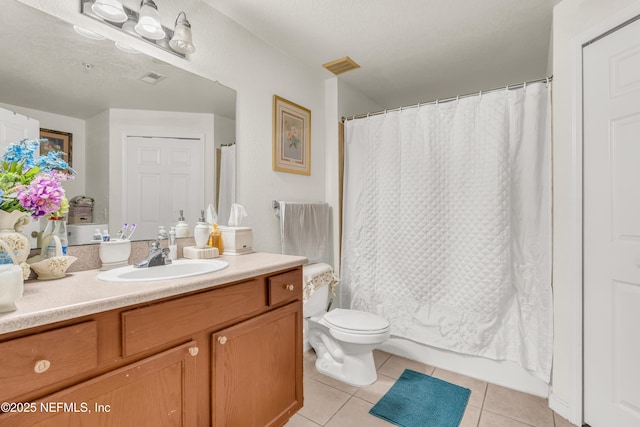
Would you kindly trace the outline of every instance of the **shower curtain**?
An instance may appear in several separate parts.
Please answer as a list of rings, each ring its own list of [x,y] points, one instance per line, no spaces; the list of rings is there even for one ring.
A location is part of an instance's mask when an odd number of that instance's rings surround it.
[[[552,346],[551,235],[550,87],[543,82],[518,89],[500,90],[452,101],[409,108],[346,122],[344,201],[341,281],[342,305],[379,314],[389,319],[392,335],[455,352],[516,362],[548,383],[550,378]]]

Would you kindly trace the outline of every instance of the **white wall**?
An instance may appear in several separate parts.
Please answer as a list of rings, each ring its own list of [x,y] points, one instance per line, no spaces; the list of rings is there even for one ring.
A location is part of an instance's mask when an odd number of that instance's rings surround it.
[[[215,147],[218,148],[224,144],[226,145],[235,143],[236,139],[235,132],[236,122],[234,120],[219,116],[214,116],[214,139]]]
[[[635,0],[564,0],[554,8],[553,39],[553,110],[554,206],[553,276],[554,296],[554,361],[552,383],[554,397],[559,405],[569,403],[571,399],[571,324],[570,315],[574,306],[581,302],[572,300],[570,289],[579,279],[573,270],[572,257],[576,256],[571,232],[574,221],[571,203],[575,184],[572,174],[572,87],[574,74],[572,69],[573,41],[577,36],[614,15],[622,9],[632,4]]]
[[[311,201],[325,200],[325,141],[324,80],[329,76],[319,63],[317,68],[310,68],[267,44],[236,23],[199,0],[156,0],[164,25],[172,27],[179,11],[184,10],[192,26],[196,52],[186,61],[80,15],[78,1],[54,2],[44,0],[19,0],[67,21],[97,30],[115,40],[124,42],[146,54],[228,86],[237,91],[236,131],[238,168],[237,201],[246,207],[249,217],[246,224],[254,228],[254,250],[280,252],[279,224],[271,206],[271,200],[288,200]],[[311,177],[272,171],[272,101],[274,93],[310,109],[312,113]],[[137,9],[140,2],[129,0],[124,4]]]
[[[86,120],[87,138],[87,155],[86,160],[87,170],[91,171],[90,176],[86,178],[86,184],[87,196],[94,199],[93,223],[107,223],[109,216],[109,190],[110,186],[109,167],[109,109]]]
[[[68,199],[78,195],[84,195],[86,190],[85,183],[86,172],[85,163],[85,142],[86,138],[85,125],[85,121],[77,118],[55,114],[38,110],[8,104],[0,103],[0,107],[13,111],[38,120],[41,128],[72,133],[72,167],[77,173],[75,179],[63,182],[63,185]],[[63,159],[68,160],[64,156]]]
[[[332,207],[332,228],[334,268],[339,275],[340,260],[339,249],[340,245],[338,224],[340,220],[339,207],[339,166],[338,162],[339,156],[338,136],[339,130],[339,123],[343,117],[351,116],[363,113],[378,111],[382,108],[365,95],[337,77],[333,77],[325,81],[326,114],[327,119],[326,123],[327,145],[326,153],[327,157],[327,177],[326,200]],[[335,302],[339,305],[339,301]]]

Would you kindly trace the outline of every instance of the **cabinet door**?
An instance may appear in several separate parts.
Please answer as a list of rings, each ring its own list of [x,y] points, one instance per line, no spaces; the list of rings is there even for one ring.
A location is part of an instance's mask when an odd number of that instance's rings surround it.
[[[257,427],[282,425],[303,405],[302,384],[302,313],[300,300],[293,303],[221,331],[213,335],[212,348],[213,359],[212,382],[212,419],[215,426]]]
[[[0,415],[0,425],[50,427],[80,427],[109,426],[120,427],[195,426],[196,422],[196,343],[193,341],[108,373],[49,396],[41,400],[24,404],[13,409],[22,411]]]

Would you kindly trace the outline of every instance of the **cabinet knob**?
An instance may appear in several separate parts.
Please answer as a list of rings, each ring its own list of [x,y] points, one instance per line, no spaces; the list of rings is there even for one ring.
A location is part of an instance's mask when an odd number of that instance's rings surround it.
[[[39,374],[45,372],[49,369],[51,365],[50,361],[46,360],[42,359],[44,360],[39,360],[35,362],[34,368],[34,372]]]
[[[219,336],[217,339],[218,343],[222,345],[224,345],[227,341],[227,337],[225,336]]]
[[[196,346],[188,348],[188,351],[191,356],[197,356],[197,355],[199,352],[199,348]]]
[[[293,291],[295,288],[293,284],[288,284],[284,287],[289,291]]]

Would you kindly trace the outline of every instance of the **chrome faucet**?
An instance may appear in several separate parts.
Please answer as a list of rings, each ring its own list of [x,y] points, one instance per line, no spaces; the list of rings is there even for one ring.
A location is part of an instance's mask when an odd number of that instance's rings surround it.
[[[160,240],[156,240],[151,244],[148,256],[144,259],[134,264],[134,268],[144,268],[165,265],[171,264],[171,260],[168,256],[170,251],[169,248],[160,248]]]

